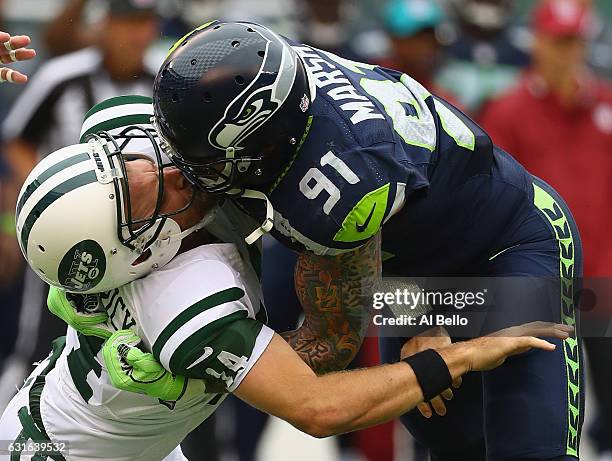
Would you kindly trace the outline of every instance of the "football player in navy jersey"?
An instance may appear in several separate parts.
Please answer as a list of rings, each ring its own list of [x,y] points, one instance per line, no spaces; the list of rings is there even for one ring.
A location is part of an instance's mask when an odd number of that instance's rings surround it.
[[[159,72],[154,87],[155,124],[169,156],[191,181],[205,192],[222,194],[240,204],[245,211],[264,222],[248,239],[250,243],[266,232],[300,252],[296,269],[296,289],[306,317],[301,327],[284,337],[313,369],[320,373],[344,368],[358,352],[370,313],[360,298],[381,273],[381,248],[385,255],[382,273],[397,276],[508,276],[551,277],[561,281],[547,320],[576,324],[573,293],[576,278],[581,275],[581,243],[572,216],[557,193],[518,164],[509,154],[494,146],[488,135],[471,119],[403,73],[350,60],[290,41],[257,24],[213,22],[199,27],[175,44]],[[554,354],[528,353],[495,370],[467,377],[444,418],[425,418],[412,411],[401,419],[414,436],[429,447],[433,460],[577,460],[583,413],[583,378],[580,339],[574,336],[564,341]],[[511,312],[512,320],[533,320],[521,299],[508,297],[496,306]],[[398,359],[403,338],[381,339],[382,359],[389,362]]]

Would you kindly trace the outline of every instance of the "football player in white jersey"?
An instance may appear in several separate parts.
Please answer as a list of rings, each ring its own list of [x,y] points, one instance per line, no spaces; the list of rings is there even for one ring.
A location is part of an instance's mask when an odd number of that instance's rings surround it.
[[[554,345],[532,336],[567,337],[571,329],[560,325],[535,324],[498,335],[448,346],[445,337],[414,340],[428,342],[449,370],[443,388],[434,388],[418,380],[418,369],[433,351],[417,353],[402,363],[317,377],[281,337],[266,327],[257,270],[243,239],[242,226],[231,217],[233,206],[197,192],[175,168],[166,168],[151,132],[144,122],[140,126],[95,136],[91,141],[64,148],[44,158],[25,181],[17,206],[17,231],[22,251],[33,270],[50,285],[49,308],[80,330],[69,327],[66,336],[55,341],[52,354],[41,362],[6,409],[0,421],[0,440],[13,440],[0,459],[108,460],[184,460],[179,445],[183,438],[213,412],[229,392],[317,437],[366,427],[396,417],[424,400],[431,393],[440,394],[464,373],[496,367],[508,356],[535,347],[552,351]],[[115,104],[145,107],[145,100],[113,100],[89,115],[89,119]],[[137,145],[144,140],[152,146],[154,161]],[[105,122],[111,132],[121,128]]]

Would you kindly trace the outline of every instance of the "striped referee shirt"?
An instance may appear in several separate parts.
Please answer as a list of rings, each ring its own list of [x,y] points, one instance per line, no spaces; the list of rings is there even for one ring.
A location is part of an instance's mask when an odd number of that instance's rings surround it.
[[[3,125],[3,138],[8,141],[12,139],[22,139],[36,146],[41,157],[64,146],[79,142],[79,133],[85,113],[94,105],[110,97],[126,94],[151,95],[154,77],[156,70],[145,63],[145,70],[141,78],[126,82],[114,82],[104,68],[102,53],[99,49],[92,47],[52,59],[44,63],[22,92],[11,109]]]

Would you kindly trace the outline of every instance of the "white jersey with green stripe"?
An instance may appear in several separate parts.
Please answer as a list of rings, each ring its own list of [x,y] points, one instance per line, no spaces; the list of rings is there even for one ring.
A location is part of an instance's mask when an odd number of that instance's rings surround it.
[[[75,459],[91,459],[103,455],[104,459],[121,460],[147,460],[162,459],[174,449],[188,433],[214,412],[226,395],[236,389],[266,348],[274,332],[258,319],[263,314],[261,289],[254,269],[242,257],[234,244],[211,244],[194,249],[179,255],[167,265],[146,277],[102,295],[102,301],[109,314],[108,325],[116,330],[130,328],[143,339],[142,348],[153,352],[156,358],[170,371],[190,377],[184,394],[177,402],[166,402],[143,395],[118,390],[111,385],[100,352],[102,340],[86,337],[69,327],[65,347],[52,375],[58,378],[46,380],[43,419],[48,432],[55,440],[70,440],[70,450]],[[194,378],[206,378],[206,384]]]

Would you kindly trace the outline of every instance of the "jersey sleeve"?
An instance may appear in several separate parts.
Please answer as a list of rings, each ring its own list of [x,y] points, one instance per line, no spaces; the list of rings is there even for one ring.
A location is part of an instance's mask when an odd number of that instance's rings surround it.
[[[166,369],[176,374],[205,380],[215,392],[231,392],[237,387],[266,348],[273,335],[273,330],[255,319],[251,301],[247,296],[245,287],[232,270],[221,261],[206,260],[192,263],[176,269],[176,277],[164,276],[163,282],[165,286],[162,292],[154,297],[139,296],[142,306],[138,316],[140,333],[150,345],[153,355]],[[154,279],[148,283],[157,283]]]
[[[230,315],[212,322],[209,326],[203,328],[181,344],[180,348],[176,350],[174,359],[169,365],[169,369],[174,373],[196,378],[203,379],[207,382],[207,387],[232,392],[236,389],[265,350],[271,340],[274,333],[269,327],[254,319]]]

